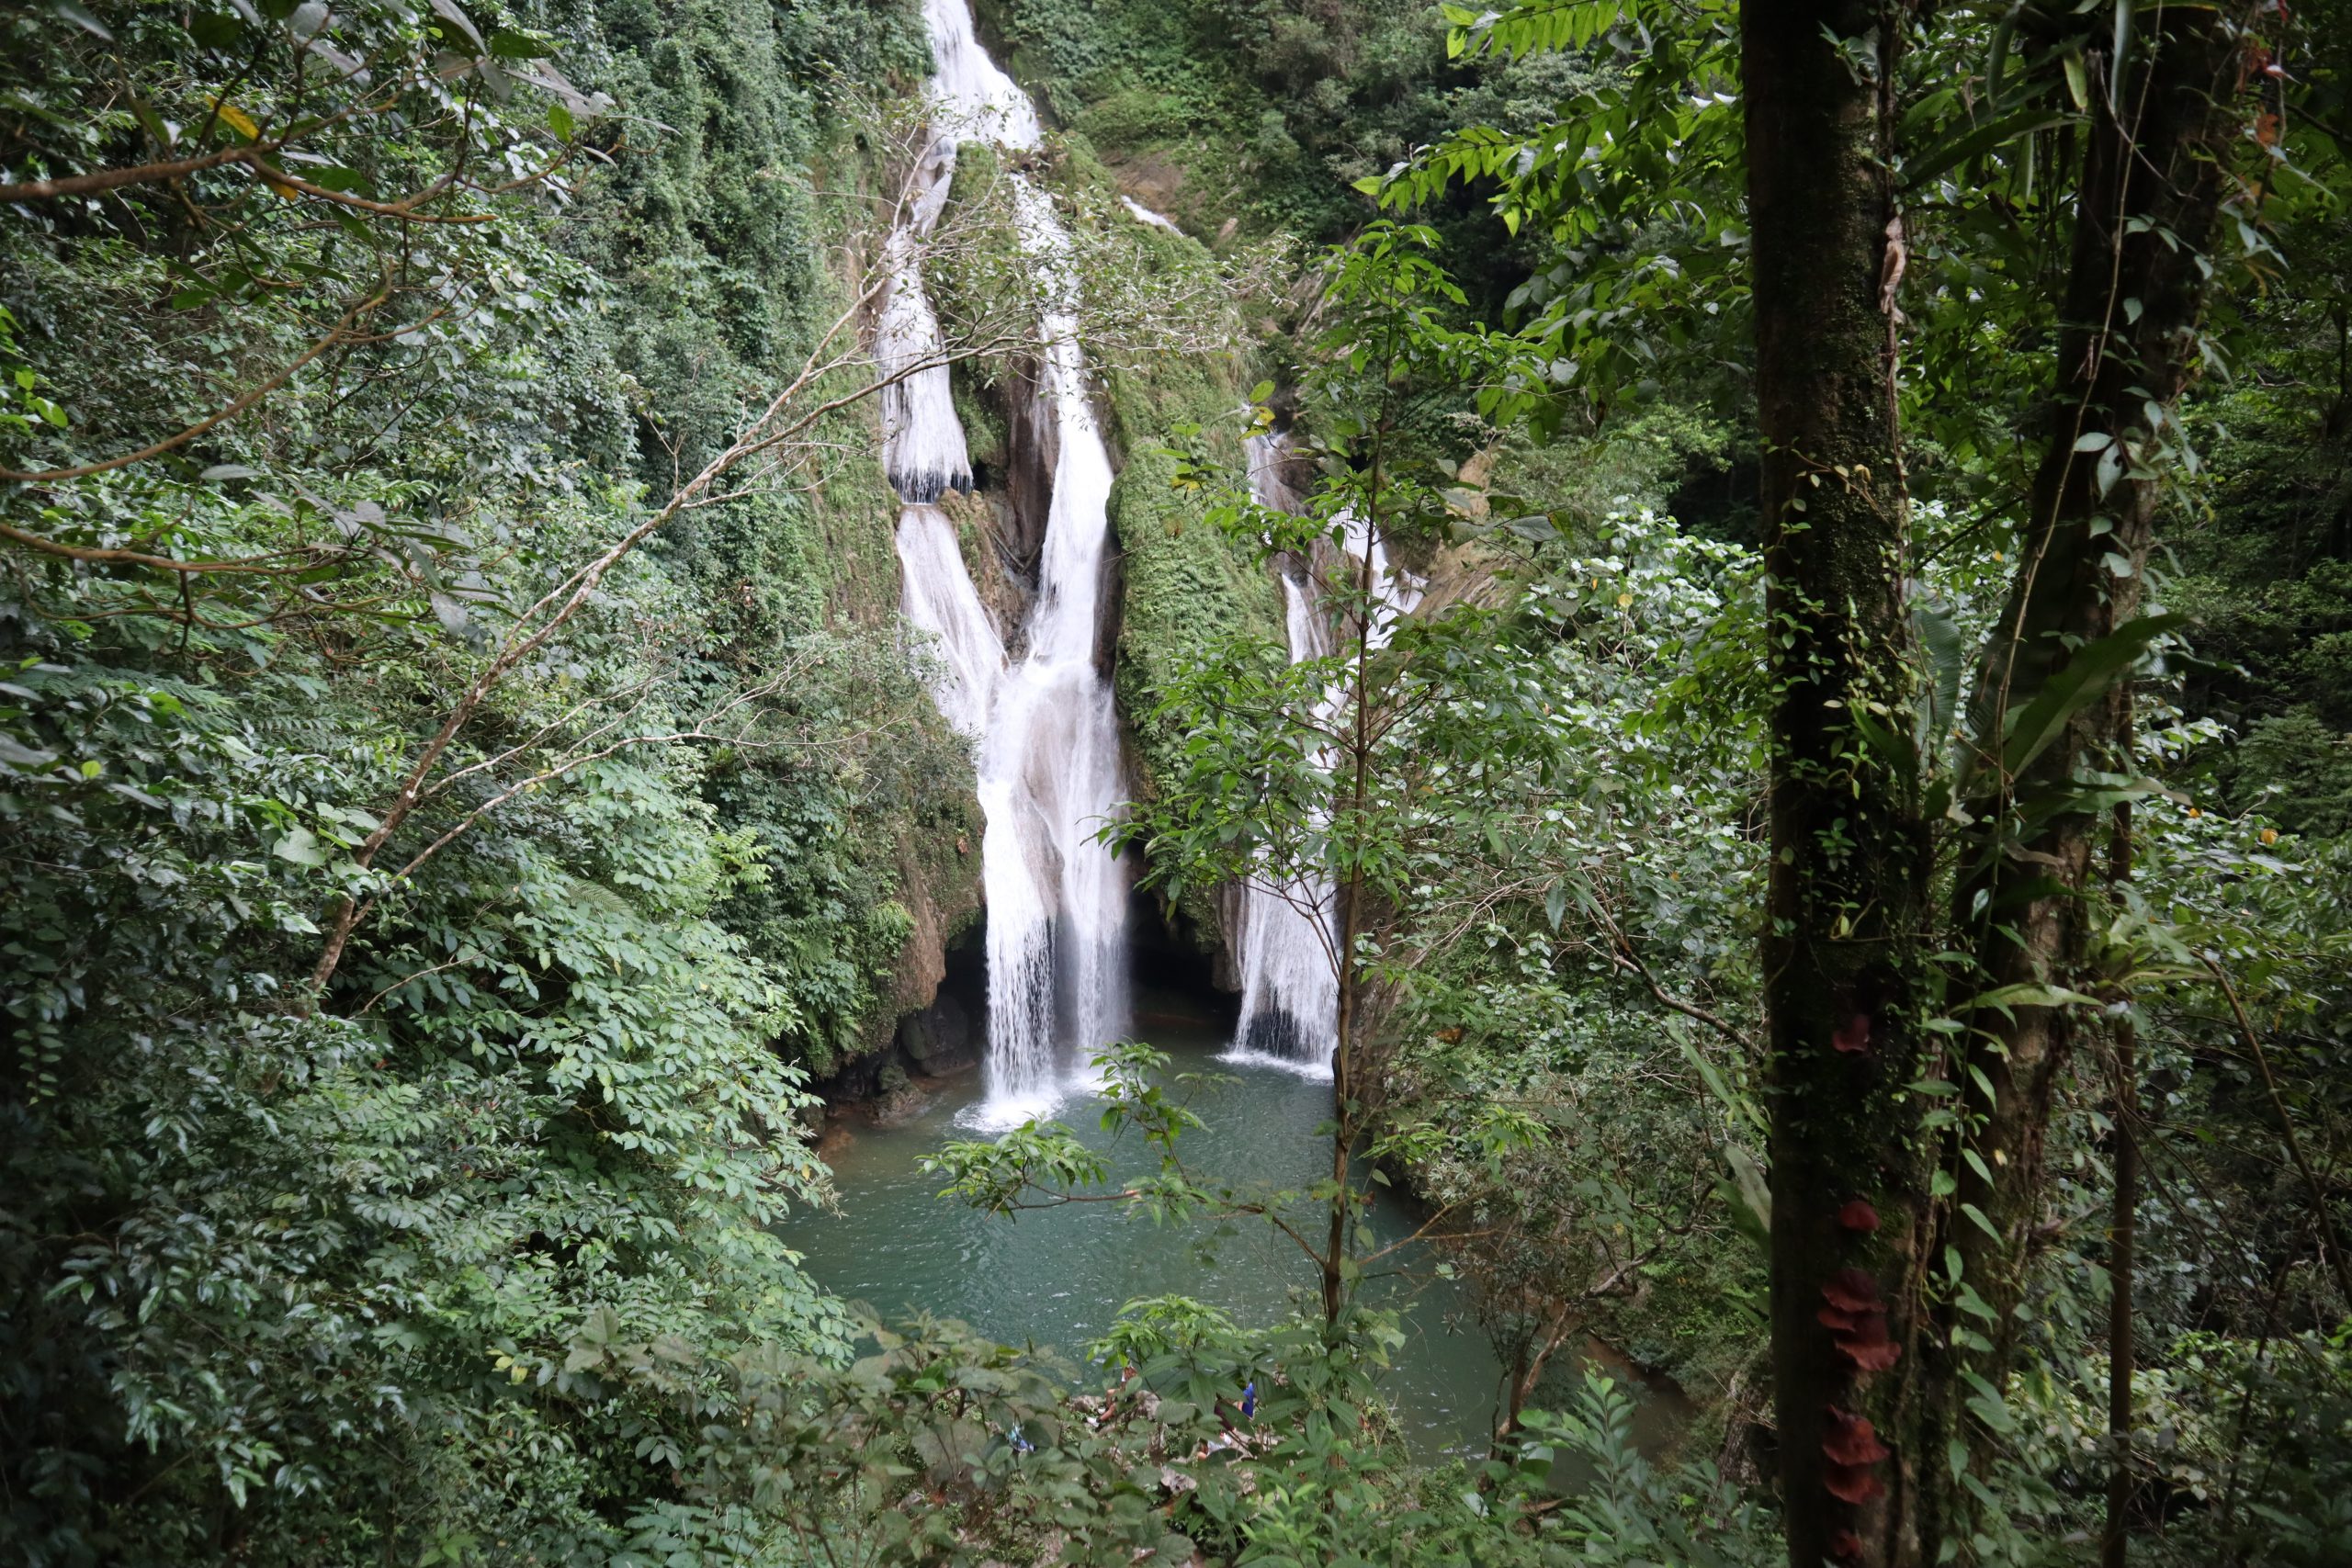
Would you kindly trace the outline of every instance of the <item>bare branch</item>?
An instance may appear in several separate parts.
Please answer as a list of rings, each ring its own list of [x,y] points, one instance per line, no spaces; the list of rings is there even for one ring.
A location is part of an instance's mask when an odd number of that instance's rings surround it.
[[[190,158],[89,173],[53,180],[32,181],[0,186],[0,203],[53,199],[96,194],[131,185],[174,180],[197,173],[231,164],[254,164],[284,147],[283,141],[269,141],[224,149]]]

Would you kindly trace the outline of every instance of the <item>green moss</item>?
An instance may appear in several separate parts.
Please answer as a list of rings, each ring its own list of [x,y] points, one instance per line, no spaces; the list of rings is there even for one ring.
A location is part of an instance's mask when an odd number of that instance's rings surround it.
[[[974,378],[959,366],[953,378],[954,406],[965,431],[967,452],[976,467],[1001,473],[1010,461],[1011,446],[1009,425],[1000,404],[974,384]]]
[[[1198,500],[1171,487],[1174,461],[1149,451],[1131,458],[1114,489],[1111,511],[1124,573],[1125,603],[1118,646],[1117,685],[1149,773],[1159,775],[1184,738],[1158,722],[1151,712],[1176,669],[1207,648],[1240,637],[1280,645],[1284,632],[1279,591],[1268,569],[1201,516]]]
[[[1072,120],[1071,129],[1095,143],[1131,152],[1162,149],[1179,143],[1191,128],[1193,115],[1184,102],[1174,95],[1144,86],[1119,90],[1082,108]]]
[[[1174,487],[1180,428],[1198,426],[1212,455],[1241,483],[1245,467],[1234,413],[1243,403],[1244,376],[1254,369],[1239,357],[1196,354],[1159,356],[1113,367],[1102,378],[1109,431],[1125,461],[1110,499],[1110,517],[1120,557],[1124,598],[1114,682],[1135,736],[1148,790],[1173,761],[1172,750],[1183,739],[1151,716],[1174,671],[1210,646],[1242,637],[1281,646],[1285,634],[1280,590],[1252,543],[1230,537],[1207,519],[1209,495]],[[1194,241],[1156,231],[1143,237],[1147,248],[1164,251],[1172,265],[1199,258]],[[1074,180],[1108,178],[1074,162],[1063,176]]]

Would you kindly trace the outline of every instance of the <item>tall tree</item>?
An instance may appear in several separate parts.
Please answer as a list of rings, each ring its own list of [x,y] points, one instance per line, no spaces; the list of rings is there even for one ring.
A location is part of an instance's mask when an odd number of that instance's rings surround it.
[[[2056,1078],[2084,1022],[2073,1001],[2090,983],[2086,951],[2100,821],[2115,797],[2093,773],[2131,770],[2129,668],[2168,621],[2141,615],[2162,472],[2184,441],[2173,406],[2200,358],[2199,321],[2214,265],[2210,254],[2219,214],[2234,191],[2229,156],[2242,129],[2233,103],[2266,64],[2226,8],[2168,6],[2085,34],[2081,90],[2088,107],[2041,461],[2030,490],[2009,597],[1978,670],[1970,754],[1962,760],[1961,795],[1969,817],[1954,918],[1977,962],[1980,988],[1962,1039],[1960,1081],[1989,1085],[1982,1112],[1957,1124],[1944,1155],[1958,1192],[1939,1221],[1961,1263],[1928,1342],[1941,1434],[1981,1441],[1985,1430],[1961,1415],[1967,1372],[1999,1386],[2012,1359],[2018,1303],[2041,1203],[2043,1144]]]
[[[1882,1440],[1899,1424],[1901,1380],[1888,1375],[1916,1334],[1906,1304],[1919,1208],[1916,1123],[1905,1092],[1919,1054],[1919,937],[1927,908],[1928,857],[1916,765],[1898,750],[1915,705],[1914,636],[1906,595],[1908,537],[1895,404],[1896,292],[1905,256],[1888,155],[1897,12],[1859,0],[1751,0],[1743,12],[1743,59],[1770,663],[1778,696],[1770,779],[1770,874],[1765,953],[1771,1094],[1771,1326],[1783,1504],[1791,1563],[1904,1562],[1916,1551],[1915,1454]]]

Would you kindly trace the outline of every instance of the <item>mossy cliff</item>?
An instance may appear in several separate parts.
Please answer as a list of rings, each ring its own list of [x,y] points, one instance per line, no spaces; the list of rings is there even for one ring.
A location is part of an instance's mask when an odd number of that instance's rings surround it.
[[[740,501],[683,515],[657,546],[666,566],[707,610],[716,659],[753,672],[805,662],[789,705],[809,737],[892,736],[887,746],[837,742],[724,757],[704,784],[725,826],[756,837],[761,864],[721,906],[719,919],[789,976],[797,1008],[782,1047],[820,1078],[888,1044],[899,1015],[928,1001],[944,970],[944,949],[978,908],[978,835],[968,759],[905,663],[893,539],[898,503],[876,463],[877,412],[871,400],[846,407],[815,433],[817,458]],[[586,220],[570,227],[583,259],[612,282],[597,338],[630,391],[597,413],[612,434],[600,461],[659,487],[697,466],[738,427],[747,400],[791,378],[814,336],[852,299],[878,247],[866,197],[883,185],[885,136],[861,120],[818,114],[813,83],[833,63],[854,61],[859,78],[913,92],[929,66],[918,7],[907,2],[782,11],[733,0],[625,0],[565,17],[591,40],[581,71],[663,129],[623,137]]]

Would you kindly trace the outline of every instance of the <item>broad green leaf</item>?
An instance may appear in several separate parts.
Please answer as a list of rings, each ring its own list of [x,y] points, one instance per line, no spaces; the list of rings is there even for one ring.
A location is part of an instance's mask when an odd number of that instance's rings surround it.
[[[2185,615],[2166,613],[2138,618],[2099,640],[2076,650],[2020,710],[2015,708],[2003,748],[2003,766],[2012,778],[2026,770],[2062,733],[2075,713],[2103,694],[2160,637],[2185,624]]]
[[[323,846],[316,835],[308,829],[298,826],[280,838],[272,849],[273,855],[293,863],[313,867],[324,864],[327,857]]]

